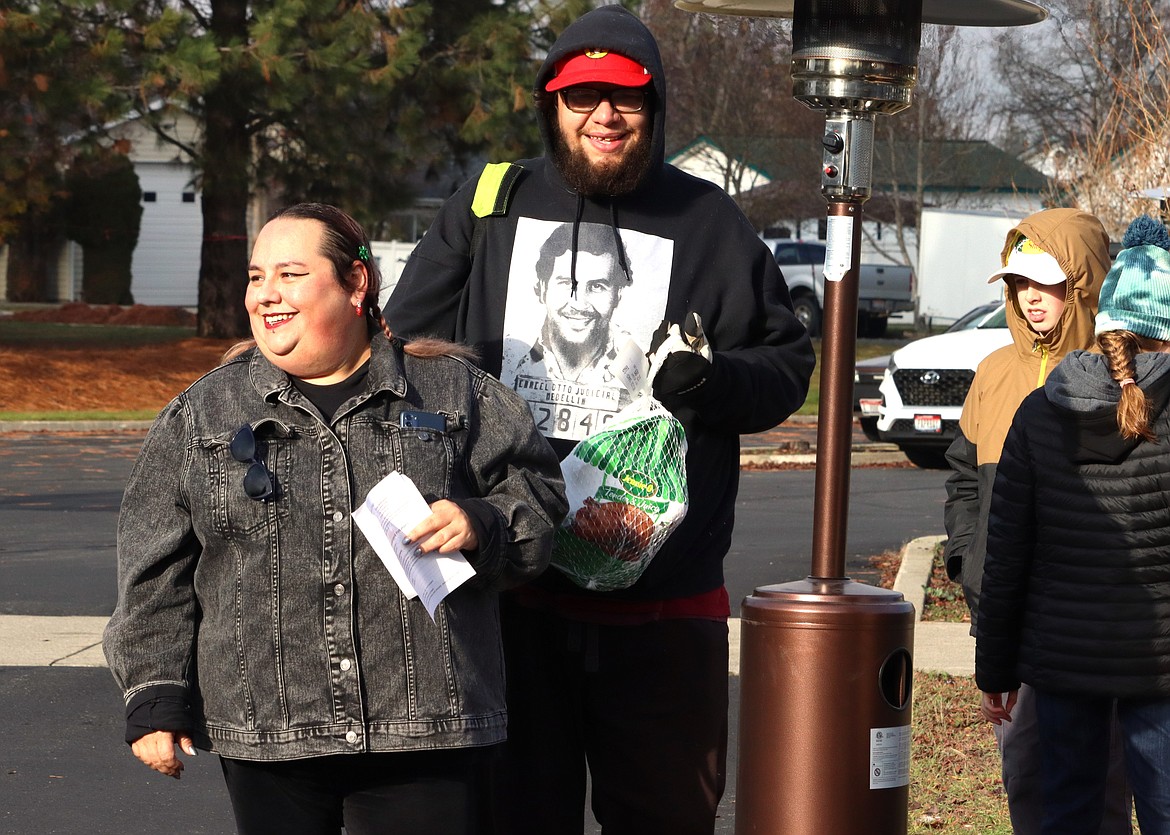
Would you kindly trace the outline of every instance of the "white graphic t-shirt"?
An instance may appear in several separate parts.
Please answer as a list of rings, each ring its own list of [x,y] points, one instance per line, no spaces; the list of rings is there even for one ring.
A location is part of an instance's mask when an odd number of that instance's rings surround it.
[[[510,269],[500,379],[526,400],[539,430],[549,438],[580,440],[604,427],[631,398],[613,364],[630,339],[644,352],[664,315],[673,257],[673,241],[628,230],[619,230],[629,273],[620,266],[614,230],[606,224],[578,224],[575,268],[573,261],[573,224],[519,218]]]

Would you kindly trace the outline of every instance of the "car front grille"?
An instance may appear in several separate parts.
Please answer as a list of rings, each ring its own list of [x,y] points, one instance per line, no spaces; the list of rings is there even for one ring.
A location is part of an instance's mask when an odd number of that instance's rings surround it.
[[[962,406],[973,379],[975,371],[968,369],[899,369],[894,372],[894,382],[905,406]]]

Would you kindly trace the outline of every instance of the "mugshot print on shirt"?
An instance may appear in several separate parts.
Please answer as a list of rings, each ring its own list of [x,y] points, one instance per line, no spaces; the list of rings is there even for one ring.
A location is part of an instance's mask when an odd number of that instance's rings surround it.
[[[632,398],[611,366],[628,341],[633,339],[642,354],[648,349],[652,335],[664,316],[672,263],[673,241],[624,229],[619,230],[628,269],[622,269],[612,226],[584,222],[577,226],[575,292],[573,286],[573,224],[519,218],[509,276],[500,379],[527,401],[537,426],[546,437],[580,440],[604,427]]]

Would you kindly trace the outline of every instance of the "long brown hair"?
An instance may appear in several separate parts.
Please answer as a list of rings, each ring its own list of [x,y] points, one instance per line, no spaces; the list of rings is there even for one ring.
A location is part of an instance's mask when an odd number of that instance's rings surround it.
[[[317,221],[324,227],[321,255],[333,264],[336,278],[343,288],[350,290],[349,280],[355,260],[364,265],[367,275],[367,283],[363,301],[363,309],[370,337],[380,330],[389,340],[394,338],[378,304],[382,278],[377,259],[373,256],[369,238],[360,224],[343,210],[329,204],[308,202],[291,205],[278,210],[269,217],[267,223],[282,218],[303,219]],[[428,337],[404,342],[404,351],[414,357],[452,356],[475,362],[477,353],[468,346]],[[221,365],[257,344],[254,339],[247,339],[232,345],[221,358]]]
[[[1151,406],[1145,393],[1135,382],[1136,368],[1135,358],[1139,353],[1160,351],[1167,343],[1141,336],[1126,330],[1110,330],[1098,335],[1097,342],[1109,366],[1111,378],[1121,386],[1120,398],[1117,413],[1117,423],[1121,435],[1128,439],[1140,438],[1153,443],[1158,441],[1150,426]]]

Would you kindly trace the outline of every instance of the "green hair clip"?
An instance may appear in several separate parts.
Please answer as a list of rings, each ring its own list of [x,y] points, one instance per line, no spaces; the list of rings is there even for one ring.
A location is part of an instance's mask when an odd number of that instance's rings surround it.
[[[363,244],[358,247],[357,255],[359,259],[364,262],[368,261],[370,257],[370,250]]]

